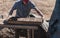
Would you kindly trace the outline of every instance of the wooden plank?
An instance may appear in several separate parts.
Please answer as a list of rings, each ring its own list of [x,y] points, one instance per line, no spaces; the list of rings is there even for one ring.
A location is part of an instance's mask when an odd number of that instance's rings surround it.
[[[40,25],[42,23],[42,19],[40,18],[17,18],[17,21],[11,20],[13,19],[8,20],[8,23],[11,24],[36,24]]]
[[[30,29],[27,29],[27,38],[30,38]]]
[[[32,38],[34,38],[34,29],[32,29]]]
[[[21,21],[32,22],[42,22],[42,18],[35,18],[29,17],[31,18],[18,18],[17,21]]]
[[[26,26],[20,25],[8,25],[0,24],[0,27],[6,27],[11,28],[22,29],[33,29],[37,30],[38,28],[38,26],[30,26],[26,25],[28,26],[24,25]]]
[[[26,21],[8,21],[8,24],[15,24],[13,25],[18,24],[27,24],[25,25],[30,24],[35,24],[39,25],[43,22],[38,22]]]

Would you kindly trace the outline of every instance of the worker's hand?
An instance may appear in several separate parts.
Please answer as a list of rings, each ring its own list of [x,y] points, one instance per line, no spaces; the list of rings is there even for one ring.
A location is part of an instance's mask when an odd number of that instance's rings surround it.
[[[8,15],[9,18],[13,16],[12,15]]]
[[[41,16],[42,19],[44,19],[44,16]]]
[[[11,18],[12,16],[13,15],[8,15],[7,19]]]

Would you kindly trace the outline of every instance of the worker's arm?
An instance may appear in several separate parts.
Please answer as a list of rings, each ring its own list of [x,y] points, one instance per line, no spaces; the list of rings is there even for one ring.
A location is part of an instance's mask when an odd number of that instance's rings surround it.
[[[34,8],[41,17],[43,17],[43,13],[36,7]]]
[[[17,9],[17,3],[15,3],[10,11],[8,15],[8,18],[7,19],[11,18],[12,16],[13,11]]]
[[[31,7],[33,10],[34,8],[36,12],[37,11],[38,14],[42,17],[43,17],[43,13],[37,8],[35,4],[31,1],[32,3],[31,2]]]
[[[12,15],[13,11],[17,8],[17,3],[15,3],[9,13],[9,15]]]

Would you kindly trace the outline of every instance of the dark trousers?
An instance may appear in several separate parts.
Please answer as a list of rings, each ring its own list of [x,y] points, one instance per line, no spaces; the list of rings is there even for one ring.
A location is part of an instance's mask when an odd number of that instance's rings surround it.
[[[34,38],[47,38],[47,37],[46,33],[47,34],[40,26],[39,29],[34,31]],[[15,38],[19,38],[19,35],[25,37],[27,37],[27,30],[25,29],[16,29],[15,32]],[[21,33],[21,31],[22,31],[22,32]]]
[[[27,30],[25,29],[16,29],[15,32],[15,38],[19,38],[19,36],[22,37],[27,37]]]

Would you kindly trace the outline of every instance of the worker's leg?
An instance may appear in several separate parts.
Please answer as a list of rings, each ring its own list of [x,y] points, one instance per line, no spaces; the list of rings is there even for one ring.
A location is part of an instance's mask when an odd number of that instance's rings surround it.
[[[15,38],[19,38],[19,29],[16,29],[15,32]]]
[[[46,33],[46,31],[41,27],[39,27],[38,32],[38,36],[41,38],[47,38]]]
[[[41,27],[39,26],[38,30],[35,30],[35,38],[47,38],[45,30]]]
[[[19,38],[19,36],[23,37],[27,37],[27,30],[25,29],[16,29],[15,32],[15,38]]]

